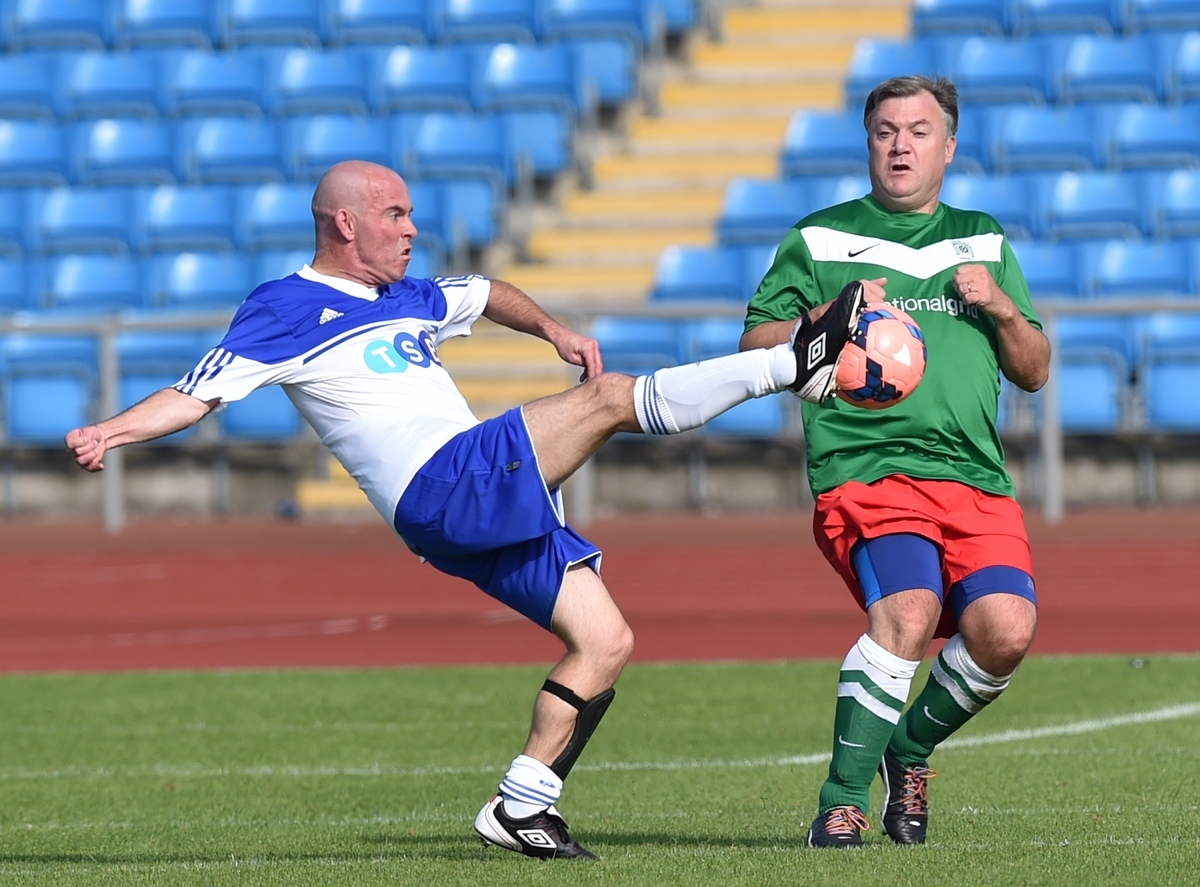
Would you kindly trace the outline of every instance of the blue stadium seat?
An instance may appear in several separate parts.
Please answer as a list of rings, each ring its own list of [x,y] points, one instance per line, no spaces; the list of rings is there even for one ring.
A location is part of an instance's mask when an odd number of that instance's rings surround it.
[[[217,53],[201,50],[181,51],[168,57],[164,65],[164,102],[178,114],[244,114],[259,115],[265,102],[263,65],[260,57],[248,52],[233,52]]]
[[[370,82],[373,88],[373,108],[382,113],[406,110],[436,110],[469,112],[472,107],[472,79],[468,54],[461,46],[395,46],[377,55],[371,68]]]
[[[681,330],[678,322],[668,319],[600,316],[593,321],[589,334],[599,342],[606,370],[626,373],[634,375],[650,373],[659,368],[678,365],[681,361]]]
[[[139,264],[137,260],[128,256],[97,254],[77,254],[52,257],[31,275],[31,289],[39,307],[57,312],[86,313],[111,313],[144,306]]]
[[[793,114],[786,131],[781,159],[782,174],[786,177],[809,175],[857,174],[865,172],[867,167],[867,138],[861,115],[857,111],[831,112],[801,110]]]
[[[91,409],[97,384],[96,342],[93,336],[79,335],[11,334],[0,338],[0,385],[5,416],[7,439],[10,443],[60,446],[67,431],[92,421]]]
[[[689,363],[737,353],[739,344],[744,328],[743,319],[735,317],[705,317],[680,322],[680,337],[683,344],[682,355]]]
[[[147,260],[146,281],[149,305],[173,309],[204,310],[237,307],[256,285],[250,259],[243,254],[230,252],[186,252],[155,255]]]
[[[658,259],[651,299],[658,301],[684,301],[718,299],[741,302],[743,298],[743,269],[740,253],[728,247],[700,247],[670,246],[663,251]]]
[[[7,25],[9,44],[12,48],[71,47],[102,49],[109,40],[109,15],[104,0],[23,0],[12,5]]]
[[[937,65],[930,44],[919,40],[893,40],[863,39],[856,42],[846,80],[846,103],[852,107],[861,105],[872,89],[882,81],[897,76],[915,74],[932,75],[936,73]]]
[[[454,235],[450,221],[445,212],[445,183],[437,180],[417,180],[406,183],[413,208],[413,220],[418,230],[417,241],[438,253],[444,252],[447,245],[452,242]]]
[[[1148,40],[1081,35],[1071,43],[1062,70],[1058,72],[1060,99],[1067,102],[1090,101],[1133,101],[1156,102],[1162,97],[1163,87],[1153,43]]]
[[[1065,172],[1052,179],[1046,197],[1044,236],[1053,239],[1076,238],[1139,237],[1148,227],[1148,221],[1138,181],[1135,177],[1111,172]]]
[[[1138,357],[1138,319],[1125,315],[1077,315],[1065,314],[1058,317],[1055,322],[1056,346],[1059,352],[1121,360],[1127,368],[1134,365]]]
[[[267,67],[268,110],[280,114],[305,114],[334,113],[367,114],[369,104],[367,79],[362,56],[358,53],[343,51],[327,51],[305,48],[294,48],[279,54]]]
[[[1109,34],[1119,29],[1121,21],[1119,0],[1011,0],[1009,26],[1015,34],[1055,31],[1090,32],[1101,34]]]
[[[475,106],[481,110],[544,108],[557,110],[573,117],[585,113],[584,98],[579,94],[574,59],[569,48],[560,44],[529,46],[502,43],[488,53],[475,80]]]
[[[1099,433],[1115,431],[1121,422],[1121,405],[1128,372],[1123,362],[1114,362],[1103,357],[1065,352],[1060,357],[1058,378],[1062,427],[1067,431]]]
[[[521,171],[526,170],[536,178],[550,178],[567,169],[571,162],[570,144],[571,134],[570,118],[564,111],[551,109],[536,110],[509,110],[498,113],[497,118],[503,134],[507,167]]]
[[[998,112],[994,121],[993,166],[999,171],[1029,170],[1083,170],[1103,165],[1103,140],[1097,136],[1095,116],[1085,107],[1050,107],[1032,106],[1009,108]]]
[[[337,45],[349,43],[371,43],[388,44],[425,42],[431,30],[429,18],[430,5],[423,0],[329,0],[326,23],[331,43]]]
[[[59,86],[59,101],[64,115],[76,117],[116,117],[127,116],[156,117],[162,108],[162,75],[155,58],[143,53],[112,53],[94,51],[80,53],[69,63],[63,65],[61,82]]]
[[[188,331],[124,331],[118,334],[116,343],[119,363],[118,394],[118,408],[124,410],[153,394],[176,383],[192,369],[216,343],[210,334]],[[196,430],[194,426],[153,441],[155,445],[182,442],[192,437]]]
[[[457,250],[464,246],[479,248],[495,241],[504,211],[503,194],[497,194],[491,179],[465,177],[442,182],[443,194],[443,210],[451,237],[446,244]]]
[[[27,235],[25,219],[25,192],[8,189],[0,190],[0,256],[9,256],[20,257],[24,251]]]
[[[46,191],[34,191],[29,194],[27,208],[27,247],[30,252],[70,252],[103,251],[119,254],[128,254],[132,227],[131,196],[123,189],[81,189],[59,188]]]
[[[1200,429],[1200,355],[1189,357],[1174,357],[1152,358],[1142,367],[1140,378],[1142,383],[1147,423],[1152,429],[1172,431],[1194,431]]]
[[[114,43],[118,47],[165,46],[192,46],[209,49],[220,40],[216,19],[216,5],[208,0],[116,0],[113,9]]]
[[[729,247],[740,252],[743,271],[743,300],[748,301],[758,288],[761,282],[773,264],[776,256],[778,244],[745,244]]]
[[[954,207],[988,213],[999,221],[1010,239],[1031,239],[1040,232],[1039,214],[1027,179],[1022,176],[995,176],[989,177],[958,174],[946,176],[941,196],[941,202]]]
[[[1077,251],[1072,245],[1017,241],[1011,245],[1034,298],[1080,297],[1085,295],[1085,280],[1079,265]]]
[[[1133,31],[1154,30],[1175,30],[1179,31],[1200,29],[1200,8],[1194,0],[1126,0],[1126,28]]]
[[[49,187],[66,184],[65,141],[62,130],[53,122],[0,119],[0,187],[15,186],[32,186]]]
[[[638,62],[638,57],[627,42],[617,39],[578,39],[565,42],[575,57],[576,68],[585,91],[594,90],[596,99],[601,106],[616,106],[632,97],[636,91]]]
[[[870,192],[871,188],[869,177],[865,175],[814,177],[804,180],[808,188],[810,205],[813,210],[832,206],[859,199]]]
[[[1200,166],[1200,105],[1167,106],[1138,104],[1129,106],[1117,115],[1111,135],[1110,150],[1110,165],[1118,168]]]
[[[252,278],[254,287],[268,281],[282,279],[295,273],[314,259],[313,250],[268,250],[257,254],[253,259]]]
[[[343,160],[358,159],[389,166],[391,162],[391,146],[386,120],[346,115],[329,115],[294,118],[285,124],[285,147],[290,177],[294,180],[316,180],[332,165]]]
[[[1172,237],[1200,237],[1200,170],[1175,170],[1164,174],[1149,177],[1150,189],[1152,196],[1150,210],[1154,232],[1157,236]]]
[[[1000,102],[1019,102],[1042,103],[1052,94],[1051,79],[1048,70],[1042,42],[1030,40],[1019,41],[997,38],[974,37],[966,41],[961,48],[954,63],[952,75],[958,88],[960,101],[965,103]]]
[[[784,410],[785,399],[776,395],[769,395],[764,397],[743,402],[709,421],[703,428],[703,434],[710,435],[761,438],[774,437],[785,431],[786,421]]]
[[[439,253],[428,244],[420,243],[414,243],[405,276],[409,278],[416,278],[427,279],[444,273],[443,261]]]
[[[439,41],[499,41],[532,42],[536,39],[538,11],[536,0],[434,0],[432,5],[433,32]]]
[[[30,55],[2,55],[0,59],[0,116],[5,118],[20,117],[47,120],[53,119],[56,113],[57,101],[54,72],[50,60]]]
[[[491,179],[499,191],[513,181],[513,171],[508,169],[501,128],[496,118],[490,115],[467,115],[435,112],[425,116],[419,123],[413,140],[412,157],[414,168],[422,177],[485,177]]]
[[[991,170],[991,149],[989,127],[989,115],[982,109],[987,106],[967,106],[960,106],[960,112],[956,140],[955,153],[949,171],[978,174]]]
[[[226,0],[224,16],[224,42],[229,46],[257,43],[278,43],[306,45],[316,47],[321,46],[323,29],[321,18],[320,0]]]
[[[1093,293],[1100,297],[1183,296],[1194,294],[1194,282],[1191,278],[1185,245],[1176,241],[1128,241],[1114,240],[1089,245],[1084,249],[1085,269]]]
[[[76,124],[71,133],[70,162],[73,179],[80,184],[93,185],[120,184],[158,184],[174,182],[176,152],[171,125],[157,121],[130,118],[87,121]]]
[[[227,117],[185,119],[180,123],[178,164],[182,179],[197,183],[265,181],[277,181],[284,178],[280,135],[277,126],[269,121],[257,118]]]
[[[717,234],[721,244],[754,243],[775,244],[802,218],[819,207],[812,199],[809,181],[803,179],[781,180],[762,180],[739,178],[730,182],[726,189],[720,216],[717,223]]]
[[[313,188],[310,183],[272,183],[255,186],[243,186],[236,194],[236,216],[239,232],[239,245],[245,249],[312,249],[314,245],[314,223],[311,211]]]
[[[1001,36],[1007,31],[1008,0],[916,0],[913,6],[913,30],[916,35],[961,32]]]
[[[282,441],[295,437],[302,429],[301,417],[281,387],[276,385],[256,390],[243,400],[230,403],[220,414],[222,434],[225,438],[241,440]]]
[[[648,45],[656,39],[656,29],[653,19],[653,5],[636,0],[544,0],[541,10],[541,38],[545,39],[614,37],[622,39],[637,47]]]
[[[389,132],[392,148],[393,161],[390,165],[406,178],[415,178],[414,169],[415,148],[417,136],[424,121],[433,112],[425,111],[402,111],[390,115],[388,121]]]
[[[187,186],[165,185],[159,187],[137,189],[134,199],[134,227],[132,241],[135,247],[142,250],[219,250],[232,249],[236,241],[232,190],[226,186]]]
[[[1200,33],[1193,32],[1186,35],[1179,44],[1170,65],[1167,76],[1167,92],[1172,101],[1186,101],[1200,99]]]
[[[1200,357],[1200,314],[1190,313],[1156,313],[1145,318],[1140,327],[1140,340],[1139,344],[1143,357]]]
[[[15,311],[22,311],[33,307],[29,300],[24,261],[20,258],[15,256],[0,256],[0,314],[8,314]]]
[[[692,27],[697,23],[699,15],[696,0],[656,0],[657,13],[661,15],[667,34],[682,34]]]

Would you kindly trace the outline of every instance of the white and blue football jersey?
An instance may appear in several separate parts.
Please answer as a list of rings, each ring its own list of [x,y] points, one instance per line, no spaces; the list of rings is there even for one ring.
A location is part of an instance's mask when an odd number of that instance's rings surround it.
[[[258,286],[239,308],[223,340],[174,388],[205,401],[235,402],[261,387],[278,383],[389,523],[402,493],[420,467],[453,436],[479,423],[438,358],[438,345],[450,338],[467,335],[489,301],[490,280],[479,276],[402,280],[379,290],[315,272],[306,264],[298,273]]]

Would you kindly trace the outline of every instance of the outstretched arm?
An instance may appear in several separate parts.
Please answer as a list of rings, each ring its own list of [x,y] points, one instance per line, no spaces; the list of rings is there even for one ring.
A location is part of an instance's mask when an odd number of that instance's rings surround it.
[[[999,347],[999,361],[1005,377],[1024,390],[1037,392],[1046,382],[1049,374],[1050,346],[1047,337],[1024,317],[1013,301],[998,285],[985,265],[960,265],[955,271],[953,283],[965,303],[976,305],[993,320]]]
[[[597,376],[604,371],[598,343],[593,339],[569,329],[554,319],[519,289],[504,281],[492,280],[488,303],[482,315],[496,323],[514,330],[541,338],[551,343],[564,361],[584,368],[580,381]]]
[[[86,470],[94,472],[103,469],[103,455],[111,448],[158,438],[195,424],[216,406],[217,401],[206,402],[172,388],[166,388],[157,392],[125,411],[98,424],[73,430],[65,436],[65,445],[73,452],[78,464]]]

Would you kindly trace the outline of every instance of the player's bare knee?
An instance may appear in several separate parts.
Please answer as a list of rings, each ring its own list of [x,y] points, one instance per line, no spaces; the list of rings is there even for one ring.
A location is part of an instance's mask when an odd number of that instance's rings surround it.
[[[588,392],[595,410],[603,414],[615,425],[622,425],[637,421],[633,411],[633,377],[621,373],[607,372],[585,381],[581,387]]]

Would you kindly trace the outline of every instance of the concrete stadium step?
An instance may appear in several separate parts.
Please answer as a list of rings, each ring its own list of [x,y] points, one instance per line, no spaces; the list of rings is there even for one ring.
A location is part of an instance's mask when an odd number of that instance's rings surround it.
[[[692,117],[641,117],[631,122],[628,132],[630,152],[639,155],[669,154],[673,156],[693,154],[709,155],[738,153],[777,154],[780,149],[790,117],[789,112],[774,115],[753,117],[729,115],[716,118]]]
[[[643,192],[604,191],[576,192],[568,195],[563,203],[563,221],[567,226],[590,227],[604,226],[643,227],[651,224],[680,225],[694,224],[699,219],[716,218],[724,196],[720,187]]]
[[[843,76],[837,75],[823,80],[802,76],[783,82],[715,82],[669,81],[663,84],[659,94],[659,100],[664,113],[671,114],[716,117],[731,113],[743,115],[788,113],[800,107],[828,110],[832,110],[842,107],[844,96]]]
[[[665,247],[673,244],[694,245],[706,245],[712,242],[711,226],[706,224],[695,227],[656,227],[614,230],[540,230],[533,233],[528,244],[528,253],[536,260],[583,265],[624,265],[653,262]]]
[[[739,176],[773,177],[779,172],[778,147],[770,152],[689,156],[640,156],[612,155],[598,158],[594,166],[594,176],[598,190],[672,190],[680,188],[723,187],[732,178]]]
[[[741,8],[728,10],[723,18],[722,33],[725,43],[826,44],[832,39],[854,39],[869,37],[900,39],[909,36],[911,29],[911,12],[907,6],[864,7],[835,4],[821,7],[781,8]]]
[[[801,78],[840,79],[848,66],[853,50],[853,41],[844,40],[810,46],[706,43],[698,46],[690,53],[691,75],[696,79],[708,81],[736,80],[740,81],[783,80],[793,81]]]
[[[654,280],[655,266],[652,261],[638,264],[610,266],[588,266],[525,264],[511,266],[498,275],[521,289],[542,304],[555,305],[581,304],[592,308],[598,303],[617,305],[638,305],[644,303],[645,295]]]

